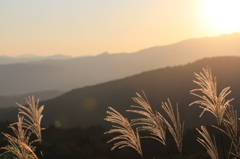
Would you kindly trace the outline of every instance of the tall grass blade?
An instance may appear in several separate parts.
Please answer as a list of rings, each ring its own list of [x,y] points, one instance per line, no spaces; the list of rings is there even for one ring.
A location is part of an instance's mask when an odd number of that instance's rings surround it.
[[[218,152],[216,144],[215,138],[213,135],[214,140],[213,142],[205,126],[201,126],[201,130],[202,130],[201,132],[198,128],[197,130],[201,135],[204,138],[199,138],[199,136],[197,140],[207,151],[207,152],[211,158],[212,159],[219,159]]]
[[[216,126],[212,126],[214,127],[226,134],[231,140],[231,146],[233,147],[234,151],[235,152],[229,152],[233,155],[238,158],[240,158],[240,137],[238,133],[238,121],[237,112],[232,105],[228,107],[225,113],[226,114],[226,118],[224,118],[223,124],[225,129]]]
[[[142,118],[132,119],[133,125],[140,125],[139,130],[142,131],[149,131],[151,136],[144,136],[144,138],[152,138],[160,142],[164,145],[166,146],[166,127],[163,122],[161,117],[161,114],[157,112],[155,114],[153,111],[150,105],[144,92],[143,92],[145,99],[140,95],[141,94],[136,93],[137,97],[134,97],[133,100],[140,105],[136,106],[134,105],[130,106],[133,108],[137,108],[140,110],[128,110],[126,111],[131,112],[139,114],[145,116]]]
[[[0,148],[1,149],[5,150],[5,152],[1,154],[0,155],[1,156],[8,152],[12,153],[13,154],[13,158],[24,159],[38,159],[34,151],[35,151],[36,147],[32,145],[33,143],[42,141],[41,132],[42,128],[41,127],[42,112],[44,108],[44,106],[38,107],[39,99],[35,105],[35,100],[33,96],[30,98],[26,98],[26,102],[27,102],[29,107],[26,107],[22,105],[18,104],[17,105],[19,106],[18,121],[14,123],[9,126],[12,130],[13,131],[15,136],[9,135],[11,134],[3,133],[3,134],[7,139],[10,145],[5,146]],[[35,134],[35,139],[33,138],[33,134]]]
[[[195,101],[190,104],[190,106],[194,104],[199,104],[201,109],[202,108],[203,108],[203,112],[201,113],[200,117],[204,114],[205,110],[211,113],[216,117],[218,125],[220,126],[222,124],[223,120],[224,114],[229,104],[233,99],[228,100],[224,99],[231,93],[230,88],[231,87],[227,87],[222,90],[218,96],[217,91],[217,86],[216,77],[213,78],[211,70],[208,66],[205,70],[203,67],[203,73],[198,74],[196,73],[195,72],[195,76],[197,80],[194,80],[194,83],[198,84],[201,88],[191,90],[190,93],[200,98],[200,100]],[[196,93],[194,92],[200,92],[200,94]]]
[[[112,150],[118,147],[121,148],[126,147],[130,147],[136,150],[141,156],[142,158],[142,151],[140,142],[140,138],[137,129],[136,133],[135,133],[130,124],[127,118],[125,118],[117,111],[111,107],[108,108],[112,111],[107,111],[107,115],[108,114],[110,115],[103,119],[117,125],[113,125],[111,126],[115,129],[110,129],[109,131],[105,132],[105,134],[112,133],[117,133],[121,134],[108,141],[109,144],[109,142],[118,141],[116,142],[115,142],[113,148],[112,146]]]
[[[170,122],[161,116],[160,116],[166,125],[167,125],[168,129],[170,132],[174,139],[180,154],[181,157],[182,155],[182,144],[183,138],[184,122],[181,124],[180,116],[178,108],[178,104],[176,107],[176,114],[175,114],[170,100],[168,98],[168,102],[164,102],[162,103],[162,107],[167,114],[170,119],[171,122]]]

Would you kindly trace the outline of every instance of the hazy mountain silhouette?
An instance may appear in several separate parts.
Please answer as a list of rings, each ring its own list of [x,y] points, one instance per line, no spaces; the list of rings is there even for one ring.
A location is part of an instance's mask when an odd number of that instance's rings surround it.
[[[74,57],[59,54],[51,56],[39,56],[32,54],[23,54],[25,55],[15,56],[17,57],[4,56],[0,56],[0,64],[8,64],[23,63],[35,61],[48,60],[59,60],[70,59]]]
[[[22,95],[8,96],[0,96],[0,108],[7,107],[12,107],[17,106],[16,103],[26,104],[25,100],[25,96],[26,97],[33,95],[40,99],[44,101],[45,100],[54,98],[64,93],[61,91],[56,90],[52,90],[50,91],[46,91],[30,93]]]
[[[102,119],[106,116],[107,107],[109,106],[113,107],[121,113],[129,117],[134,117],[132,113],[126,113],[125,110],[130,109],[130,105],[136,104],[132,101],[132,97],[135,97],[135,92],[140,92],[144,90],[153,109],[161,111],[160,107],[162,102],[165,102],[169,97],[173,104],[178,103],[182,119],[186,121],[186,127],[198,126],[201,124],[210,124],[216,121],[212,114],[207,112],[200,118],[198,117],[203,110],[196,105],[189,107],[188,105],[197,98],[190,94],[189,91],[195,88],[200,88],[192,82],[195,79],[194,72],[198,73],[202,71],[202,68],[208,66],[212,68],[213,74],[217,77],[218,85],[218,91],[228,86],[231,87],[232,92],[227,98],[229,99],[233,97],[236,99],[231,103],[239,110],[240,98],[239,99],[240,89],[240,76],[239,72],[240,68],[240,57],[217,57],[213,58],[206,58],[189,64],[172,67],[167,67],[146,72],[129,77],[104,83],[93,86],[89,86],[72,90],[54,99],[49,100],[39,103],[45,105],[44,116],[43,121],[44,125],[55,124],[59,126],[68,127],[79,125],[84,127],[98,124],[105,125],[109,124]],[[7,109],[0,109],[0,119],[3,120],[9,119],[10,120],[16,119],[17,110],[13,108]]]
[[[139,73],[163,67],[184,64],[205,57],[210,57],[224,55],[240,55],[240,47],[239,43],[240,39],[240,33],[234,33],[236,34],[223,35],[216,37],[210,37],[187,40],[171,45],[155,47],[143,50],[133,53],[128,53],[110,54],[106,53],[96,56],[80,57],[67,60],[46,60],[35,62],[18,64],[0,65],[0,91],[0,95],[24,94],[30,92],[46,90],[61,90],[65,91],[76,88],[80,88],[84,86],[88,86],[133,75]]]

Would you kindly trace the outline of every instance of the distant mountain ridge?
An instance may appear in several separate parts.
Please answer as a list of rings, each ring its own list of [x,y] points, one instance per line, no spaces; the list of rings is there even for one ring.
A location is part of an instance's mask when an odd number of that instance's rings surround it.
[[[86,86],[90,86],[112,80],[119,79],[139,73],[168,66],[182,65],[205,57],[209,57],[231,55],[240,56],[240,33],[233,33],[235,34],[224,35],[213,37],[200,38],[187,40],[174,44],[170,45],[155,47],[139,51],[135,53],[129,53],[111,54],[105,53],[104,55],[81,57],[64,60],[43,60],[41,61],[18,64],[0,65],[0,95],[24,94],[29,92],[33,92],[47,90],[58,90],[67,91],[76,88],[80,88]]]
[[[23,54],[25,55],[15,56],[17,57],[4,56],[0,56],[0,64],[7,64],[24,63],[31,62],[35,61],[33,62],[44,60],[59,60],[70,59],[74,57],[59,54],[50,56],[39,56],[32,54]]]
[[[207,112],[200,118],[198,117],[203,110],[196,105],[189,107],[189,104],[197,98],[190,94],[189,91],[200,87],[193,83],[194,78],[194,72],[198,73],[202,72],[202,68],[208,66],[212,68],[213,75],[217,77],[218,87],[218,91],[220,91],[224,88],[230,86],[232,92],[226,99],[235,98],[235,99],[232,103],[239,112],[240,98],[239,99],[240,90],[240,57],[216,57],[214,58],[205,58],[189,64],[178,66],[161,68],[121,79],[115,80],[92,86],[89,86],[72,90],[54,99],[41,102],[40,105],[45,105],[43,121],[44,125],[58,124],[56,125],[64,127],[80,126],[85,127],[98,124],[106,126],[110,124],[103,120],[106,115],[107,107],[110,106],[117,110],[125,116],[127,117],[134,118],[133,113],[128,113],[124,110],[131,109],[129,105],[136,105],[131,98],[136,96],[135,92],[145,91],[149,101],[154,110],[160,110],[161,102],[165,102],[169,97],[173,104],[178,103],[182,121],[185,120],[185,126],[186,128],[209,124],[216,122],[216,120],[213,115]],[[0,120],[16,120],[17,109],[11,108],[6,109],[0,109]]]

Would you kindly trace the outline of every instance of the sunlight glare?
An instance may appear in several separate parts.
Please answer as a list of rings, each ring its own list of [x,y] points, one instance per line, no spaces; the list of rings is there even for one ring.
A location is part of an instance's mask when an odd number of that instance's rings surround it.
[[[206,23],[211,26],[210,27],[216,31],[219,31],[225,33],[235,32],[240,30],[240,5],[240,0],[207,0],[204,7],[204,16],[207,22]]]

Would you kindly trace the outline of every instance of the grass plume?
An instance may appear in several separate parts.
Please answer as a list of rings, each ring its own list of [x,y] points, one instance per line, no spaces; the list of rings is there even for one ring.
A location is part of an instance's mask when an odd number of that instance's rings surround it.
[[[238,158],[240,158],[240,137],[238,133],[238,121],[237,112],[232,105],[228,107],[225,113],[226,114],[226,118],[224,118],[223,124],[225,129],[216,126],[212,126],[214,127],[226,134],[231,140],[232,148],[233,146],[234,151],[232,151],[229,153]]]
[[[194,83],[198,84],[201,88],[191,90],[190,93],[200,98],[200,100],[195,101],[190,104],[190,106],[194,104],[199,104],[201,109],[202,108],[203,108],[203,112],[200,114],[200,118],[202,116],[205,111],[209,111],[211,113],[216,117],[218,125],[220,126],[221,125],[223,121],[223,117],[226,110],[229,105],[229,103],[234,99],[226,100],[224,99],[231,93],[230,88],[231,87],[227,87],[222,90],[218,96],[217,91],[217,86],[216,77],[213,78],[211,70],[208,66],[205,70],[203,67],[203,73],[198,74],[196,73],[195,72],[195,76],[197,80],[194,80]],[[200,92],[203,94],[198,94],[194,92]]]
[[[118,147],[121,148],[126,147],[130,147],[134,149],[142,156],[142,152],[138,130],[135,133],[130,124],[127,118],[125,118],[117,111],[111,107],[108,108],[112,111],[107,111],[107,114],[110,114],[104,120],[117,124],[112,126],[114,129],[110,129],[109,131],[105,132],[105,134],[110,133],[120,133],[120,135],[115,137],[112,139],[108,141],[108,143],[113,141],[120,140],[113,144],[115,145],[110,149],[112,150]]]
[[[169,99],[168,98],[168,102],[162,103],[162,107],[167,114],[170,119],[170,122],[165,118],[158,112],[157,111],[154,113],[146,96],[144,92],[143,93],[144,97],[143,97],[138,93],[136,93],[137,97],[132,98],[138,105],[132,105],[131,107],[136,109],[132,110],[128,110],[126,111],[131,112],[139,114],[143,116],[143,117],[135,119],[132,119],[132,125],[137,125],[139,130],[142,131],[146,131],[150,133],[150,135],[142,137],[143,138],[151,138],[156,140],[163,144],[166,148],[168,152],[169,156],[171,159],[171,155],[166,142],[166,127],[168,128],[174,139],[180,154],[181,157],[182,153],[182,146],[183,132],[184,124],[185,123],[181,124],[180,119],[180,115],[178,110],[178,106],[176,106],[176,112],[175,114],[171,103]]]
[[[201,130],[202,130],[201,132],[198,128],[197,130],[203,138],[198,137],[197,141],[201,144],[202,144],[203,148],[204,146],[205,148],[207,151],[207,152],[211,158],[212,159],[219,159],[218,152],[215,140],[215,137],[213,136],[214,139],[213,142],[205,126],[201,126]]]
[[[167,126],[170,132],[174,139],[180,154],[181,157],[182,153],[182,144],[183,138],[184,122],[181,125],[180,115],[178,109],[178,105],[176,105],[176,115],[174,112],[170,99],[168,99],[168,102],[164,102],[162,103],[162,107],[167,114],[170,119],[171,123],[160,115],[162,118],[162,119]]]
[[[36,148],[33,144],[33,143],[40,142],[42,141],[41,132],[42,128],[41,127],[41,120],[43,116],[42,113],[44,106],[38,107],[39,101],[38,99],[36,103],[35,104],[35,100],[33,95],[32,97],[25,98],[28,105],[28,107],[22,106],[24,105],[16,104],[19,106],[18,121],[14,123],[9,126],[12,130],[13,131],[15,136],[9,135],[11,134],[3,133],[3,134],[7,139],[10,145],[5,146],[0,148],[6,151],[0,155],[1,156],[8,152],[12,153],[14,157],[12,158],[25,159],[38,159],[38,158],[34,152]],[[35,140],[32,140],[33,136],[35,136]]]
[[[128,110],[126,111],[131,112],[144,116],[139,118],[130,120],[133,122],[130,125],[128,122],[128,120],[122,116],[112,108],[111,108],[113,112],[107,112],[112,116],[108,116],[105,120],[122,125],[120,126],[113,126],[116,128],[107,133],[118,132],[124,134],[116,137],[109,141],[110,142],[114,140],[128,140],[126,141],[118,141],[113,148],[120,146],[120,148],[128,146],[132,147],[138,151],[137,146],[131,146],[131,143],[136,140],[136,136],[131,136],[127,137],[126,136],[131,130],[131,134],[136,135],[132,130],[131,126],[138,126],[137,130],[142,131],[147,131],[151,135],[144,136],[140,138],[151,138],[156,140],[163,144],[167,149],[170,159],[171,157],[170,151],[167,146],[166,135],[166,127],[173,137],[176,145],[180,154],[180,159],[182,155],[183,146],[182,148],[183,139],[184,127],[184,122],[181,122],[179,110],[177,104],[175,109],[174,109],[169,99],[165,102],[162,103],[162,108],[167,115],[167,119],[160,113],[156,111],[154,112],[151,107],[149,102],[144,92],[143,91],[143,96],[138,93],[135,94],[138,95],[132,99],[139,105],[132,105],[133,110]],[[231,92],[230,87],[225,87],[218,95],[216,77],[213,77],[211,69],[208,67],[203,69],[203,74],[201,71],[200,74],[195,73],[196,80],[193,81],[201,88],[194,89],[189,92],[195,96],[201,98],[188,105],[190,106],[196,104],[198,104],[203,110],[200,116],[201,118],[205,111],[209,112],[215,116],[217,121],[217,126],[212,126],[223,132],[219,135],[221,135],[221,143],[223,155],[223,158],[225,158],[223,139],[222,135],[225,134],[231,139],[233,149],[230,149],[228,157],[240,158],[240,137],[238,133],[238,122],[237,111],[229,104],[233,99],[226,99]],[[202,137],[198,137],[197,140],[207,151],[208,155],[213,159],[219,159],[219,156],[215,139],[213,135],[213,141],[205,126],[201,126],[201,130],[197,129]],[[125,127],[126,123],[128,123],[130,128]],[[125,132],[127,129],[131,129],[127,133]],[[139,137],[137,133],[137,140],[139,141]],[[128,139],[132,137],[133,141]]]
[[[164,145],[166,146],[166,126],[165,126],[161,117],[160,118],[161,114],[157,112],[155,114],[153,111],[150,105],[144,92],[143,93],[145,99],[138,93],[135,94],[138,96],[133,98],[133,99],[137,104],[138,102],[139,106],[132,105],[131,107],[141,109],[139,110],[128,110],[126,111],[131,112],[139,114],[144,116],[143,118],[139,118],[135,119],[132,120],[135,126],[136,125],[141,125],[143,126],[139,127],[139,130],[144,131],[149,131],[151,136],[145,136],[145,138],[152,138],[160,142]]]

